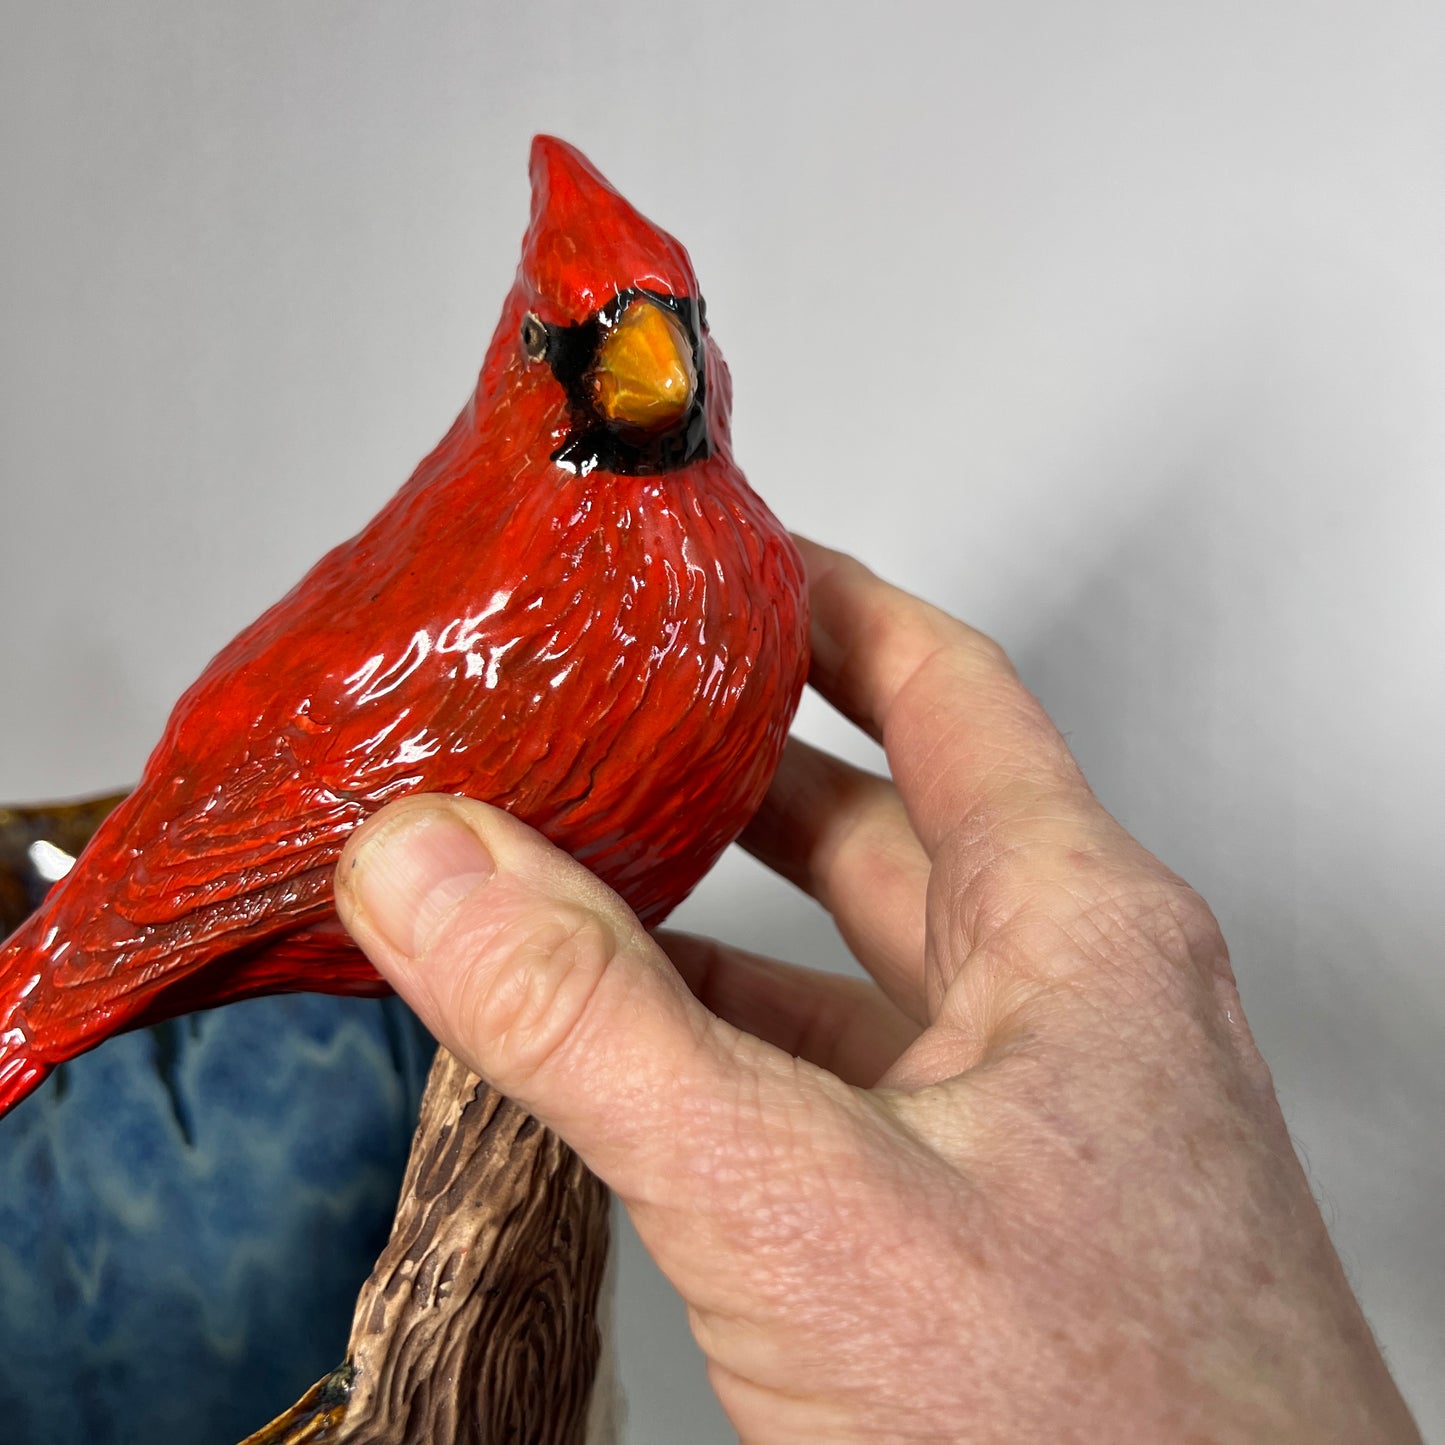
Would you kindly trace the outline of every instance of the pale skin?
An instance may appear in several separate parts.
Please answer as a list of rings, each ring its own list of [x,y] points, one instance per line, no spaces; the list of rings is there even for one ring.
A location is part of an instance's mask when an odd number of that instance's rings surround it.
[[[824,905],[874,983],[838,978],[681,935],[649,936],[615,894],[517,820],[468,800],[416,797],[389,807],[355,836],[338,869],[337,908],[365,951],[449,1049],[564,1137],[623,1201],[647,1247],[682,1296],[722,1405],[745,1442],[1037,1441],[1386,1442],[1419,1440],[1331,1245],[1243,1014],[1218,923],[1197,894],[1133,840],[1094,798],[1059,734],[995,643],[839,554],[804,542],[814,616],[811,685],[886,749],[890,781],[793,742],[745,846]]]

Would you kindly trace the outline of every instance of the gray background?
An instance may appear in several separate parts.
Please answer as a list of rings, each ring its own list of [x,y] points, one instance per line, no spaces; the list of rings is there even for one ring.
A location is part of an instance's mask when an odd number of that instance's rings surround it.
[[[1139,836],[1202,889],[1224,920],[1251,1017],[1348,1270],[1426,1432],[1445,1431],[1442,893],[1445,381],[1445,27],[1439,3],[1130,3],[907,6],[582,4],[8,3],[0,4],[0,519],[0,798],[76,792],[133,778],[177,694],[221,644],[392,493],[448,424],[473,382],[527,219],[526,144],[535,128],[571,137],[645,210],[689,244],[736,381],[735,442],[752,479],[787,523],[844,548],[1000,637],[1067,732],[1097,790]],[[627,1236],[621,1297],[622,1362],[637,1442],[728,1440],[677,1303]],[[685,909],[684,923],[799,958],[843,963],[822,915],[744,860],[731,858]],[[820,705],[800,725],[812,738],[870,757]]]

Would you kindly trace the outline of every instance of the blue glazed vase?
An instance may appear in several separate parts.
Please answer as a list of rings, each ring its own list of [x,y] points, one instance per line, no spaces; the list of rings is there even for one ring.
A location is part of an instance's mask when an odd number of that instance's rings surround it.
[[[0,1121],[0,1436],[10,1445],[92,1445],[160,1439],[171,1445],[223,1445],[246,1436],[285,1408],[343,1358],[355,1296],[388,1236],[433,1042],[400,1001],[290,995],[253,1000],[122,1036],[58,1069],[37,1094]]]

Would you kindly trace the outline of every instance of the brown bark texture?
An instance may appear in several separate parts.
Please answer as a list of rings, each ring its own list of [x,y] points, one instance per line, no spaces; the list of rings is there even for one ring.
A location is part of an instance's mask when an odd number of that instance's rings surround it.
[[[18,927],[42,899],[55,874],[41,875],[29,850],[34,843],[46,843],[73,857],[80,853],[100,823],[127,794],[119,793],[73,801],[0,807],[0,940]]]
[[[439,1050],[428,1083],[391,1237],[358,1298],[347,1361],[292,1408],[242,1445],[534,1445],[583,1445],[600,1350],[597,1304],[608,1248],[608,1193],[568,1147],[514,1103],[489,1088],[445,1050]]]

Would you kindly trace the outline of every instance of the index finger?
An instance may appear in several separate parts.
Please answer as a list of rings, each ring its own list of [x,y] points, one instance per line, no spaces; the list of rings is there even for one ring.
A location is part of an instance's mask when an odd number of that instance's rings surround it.
[[[1062,801],[1097,807],[1072,754],[1040,704],[1024,686],[1001,647],[991,639],[930,604],[886,582],[850,556],[798,538],[809,571],[812,618],[812,686],[883,746],[916,831],[930,857],[959,828],[986,825],[992,813],[1039,806],[1052,810]]]
[[[929,858],[928,919],[921,982],[929,1018],[947,1017],[980,1050],[1042,993],[1078,1001],[1080,980],[1092,983],[1091,1013],[1107,989],[1130,1009],[1142,992],[1192,977],[1215,990],[1228,974],[1219,928],[1204,902],[1125,831],[1093,796],[1061,736],[996,644],[961,622],[883,581],[849,557],[806,543],[813,613],[813,686],[882,742],[905,809]]]

